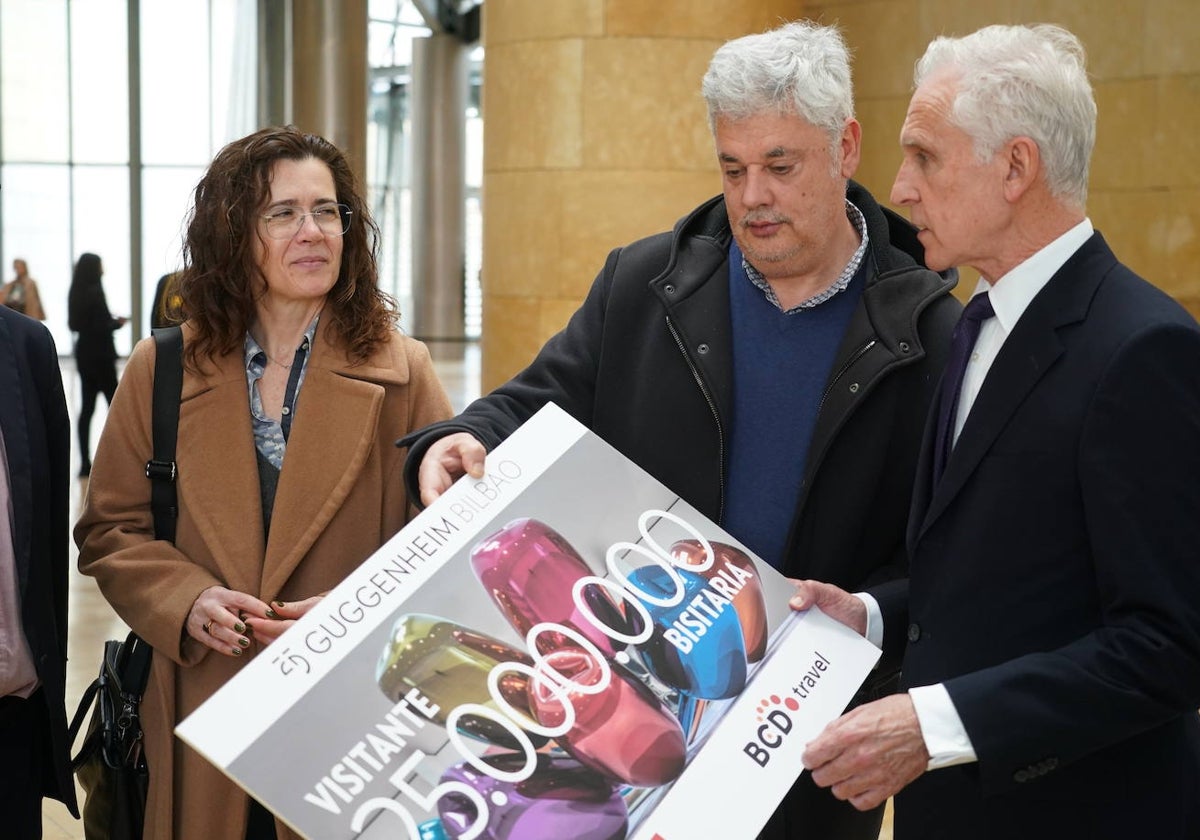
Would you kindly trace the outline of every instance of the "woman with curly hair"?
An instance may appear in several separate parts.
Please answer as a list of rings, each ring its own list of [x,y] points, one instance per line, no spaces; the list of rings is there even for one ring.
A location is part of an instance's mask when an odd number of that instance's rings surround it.
[[[450,406],[424,345],[399,333],[394,303],[377,285],[378,232],[342,151],[322,138],[286,126],[262,130],[222,148],[194,191],[179,286],[182,303],[185,365],[176,454],[179,513],[175,544],[154,539],[150,483],[142,472],[152,453],[151,398],[156,349],[153,340],[141,341],[132,353],[97,450],[84,510],[75,531],[81,572],[95,577],[103,594],[128,625],[155,648],[144,706],[145,751],[151,773],[145,838],[254,838],[295,836],[200,755],[172,737],[173,728],[407,522],[413,509],[400,476],[404,453],[393,444],[399,434],[451,416]]]

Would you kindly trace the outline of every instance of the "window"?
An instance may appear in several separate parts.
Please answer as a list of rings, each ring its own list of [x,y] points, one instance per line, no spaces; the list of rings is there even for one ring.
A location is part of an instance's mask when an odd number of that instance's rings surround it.
[[[183,226],[193,187],[214,155],[224,144],[257,128],[257,0],[3,0],[0,4],[0,279],[10,279],[13,259],[24,259],[38,282],[50,327],[61,353],[70,353],[72,336],[67,326],[66,301],[73,267],[80,254],[91,250],[104,260],[106,294],[113,313],[134,316],[134,302],[141,306],[141,320],[116,334],[118,352],[127,355],[135,338],[148,334],[151,303],[158,278],[180,266]],[[413,39],[431,32],[412,0],[373,0],[369,3],[368,58],[372,82],[368,121],[367,196],[382,232],[381,286],[400,301],[402,313],[412,312],[409,87]],[[482,122],[478,106],[483,50],[471,52],[466,141],[466,336],[479,336],[480,312]],[[130,91],[139,94],[138,124],[131,129]],[[128,20],[131,1],[139,14],[132,31]]]

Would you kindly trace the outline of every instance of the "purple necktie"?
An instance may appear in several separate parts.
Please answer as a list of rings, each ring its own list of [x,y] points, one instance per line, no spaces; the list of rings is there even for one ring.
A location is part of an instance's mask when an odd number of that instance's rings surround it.
[[[934,480],[938,481],[943,473],[953,445],[953,433],[962,383],[966,367],[981,328],[982,322],[995,314],[988,295],[985,291],[970,298],[952,335],[951,346],[946,368],[943,377],[943,386],[940,400],[934,458]]]

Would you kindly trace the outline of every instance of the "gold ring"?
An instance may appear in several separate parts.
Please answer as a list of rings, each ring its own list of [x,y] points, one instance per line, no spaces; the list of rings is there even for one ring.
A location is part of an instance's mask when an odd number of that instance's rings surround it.
[[[202,628],[206,634],[211,634],[211,626],[212,622],[210,621],[205,623],[204,623]]]

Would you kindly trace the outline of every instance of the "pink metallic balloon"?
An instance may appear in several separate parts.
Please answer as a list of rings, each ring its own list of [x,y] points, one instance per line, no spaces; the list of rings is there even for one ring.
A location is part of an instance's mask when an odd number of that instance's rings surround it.
[[[608,657],[616,655],[612,640],[579,611],[573,600],[572,589],[577,580],[593,573],[574,548],[559,534],[547,525],[535,519],[521,518],[508,523],[504,528],[476,544],[471,553],[471,565],[488,594],[513,627],[523,636],[537,623],[546,622],[563,625],[582,634]],[[589,606],[597,617],[621,630],[625,621],[619,609],[600,587],[589,587],[586,596]],[[564,634],[549,632],[539,636],[537,646],[543,653],[574,643]]]
[[[698,573],[710,582],[719,580],[731,589],[739,587],[731,603],[737,613],[745,641],[748,663],[759,662],[765,654],[769,633],[764,594],[753,561],[743,552],[734,546],[718,542],[710,542],[715,560],[708,569]],[[702,544],[693,538],[676,541],[671,547],[670,552],[677,563],[695,566],[701,565],[706,558]]]
[[[684,769],[686,754],[685,737],[679,722],[648,688],[615,665],[610,665],[610,681],[603,690],[590,695],[570,686],[564,690],[577,715],[574,726],[564,735],[557,738],[557,743],[582,763],[609,778],[636,786],[658,786],[674,780]],[[599,685],[604,678],[603,668],[580,647],[565,647],[545,655],[542,668],[554,670],[566,680],[588,688]],[[555,728],[564,722],[566,712],[560,699],[543,681],[533,680],[530,684],[530,704],[539,723]]]
[[[475,703],[499,710],[488,691],[488,673],[500,662],[517,661],[532,667],[532,660],[525,654],[494,638],[438,617],[420,614],[405,614],[395,622],[391,638],[376,667],[377,682],[389,700],[396,702],[415,687],[440,708],[434,720],[444,727],[448,715],[461,704]],[[508,731],[493,721],[475,715],[462,715],[457,728],[466,735],[511,749],[521,749]],[[522,673],[508,672],[499,679],[499,693],[512,707],[532,716],[528,699],[529,678]],[[534,745],[545,744],[546,738],[530,734]]]

